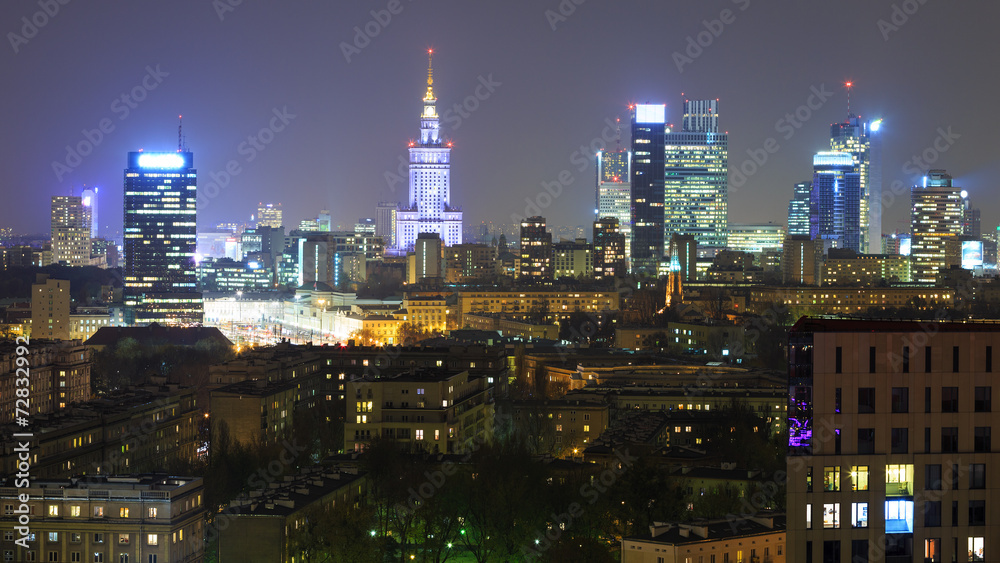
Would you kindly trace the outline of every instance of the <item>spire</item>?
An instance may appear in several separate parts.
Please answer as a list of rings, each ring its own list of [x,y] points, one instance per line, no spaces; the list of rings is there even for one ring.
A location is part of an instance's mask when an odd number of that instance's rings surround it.
[[[428,62],[427,91],[424,100],[426,102],[431,102],[436,101],[433,90],[433,68],[432,64],[433,60],[433,49],[428,49]]]
[[[847,98],[848,120],[849,120],[854,116],[851,112],[850,101],[851,90],[853,86],[853,82],[849,81],[845,83],[847,91]]]

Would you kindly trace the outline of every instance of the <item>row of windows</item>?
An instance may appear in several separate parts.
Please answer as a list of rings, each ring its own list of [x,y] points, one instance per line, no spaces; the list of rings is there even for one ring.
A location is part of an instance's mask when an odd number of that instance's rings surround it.
[[[890,454],[909,454],[909,427],[890,429]],[[941,427],[939,453],[959,453],[959,434],[958,427]],[[857,432],[857,450],[852,453],[863,454],[876,454],[876,436],[874,428],[859,428]],[[977,453],[988,453],[992,452],[991,441],[991,427],[973,427],[973,445],[972,452]],[[924,453],[932,453],[932,431],[930,427],[924,427]],[[842,455],[842,447],[841,430],[836,428],[834,436],[834,455]]]
[[[60,553],[57,551],[49,551],[47,562],[56,562],[60,561]],[[70,562],[82,562],[82,555],[80,551],[70,552]],[[94,552],[92,561],[95,563],[105,563],[104,553]],[[33,562],[37,561],[36,555],[36,551],[27,551],[25,557],[24,561]],[[7,549],[4,553],[4,562],[10,562],[14,561],[14,552]],[[130,559],[129,554],[119,554],[118,563],[129,563]],[[149,554],[147,559],[148,563],[157,563],[158,559],[157,554]],[[136,559],[141,562],[141,557]]]
[[[876,554],[869,560],[869,540],[851,540],[851,563],[866,563],[870,561],[882,561],[886,557],[900,557],[911,561],[913,554],[912,538],[908,542],[905,536],[901,538],[891,535],[887,535],[885,548],[876,547]],[[986,561],[984,554],[985,541],[983,536],[968,536],[962,543],[958,537],[952,537],[952,561]],[[942,538],[926,538],[924,542],[924,562],[943,562],[943,547]],[[824,540],[823,544],[822,563],[841,563],[841,540]],[[806,541],[805,561],[813,561],[813,541]],[[963,558],[966,551],[968,559]]]
[[[895,413],[910,413],[910,387],[892,387],[890,394],[890,412]],[[866,414],[879,412],[876,396],[876,388],[872,387],[858,388],[857,413]],[[981,413],[987,413],[992,412],[992,386],[978,386],[973,388],[973,404],[974,412]],[[942,387],[940,395],[941,413],[959,413],[959,387]],[[924,387],[924,413],[932,413],[932,387]],[[842,412],[842,388],[835,388],[834,410],[837,414]]]
[[[911,347],[903,346],[901,356],[894,353],[890,355],[889,362],[893,367],[901,367],[902,373],[910,373]],[[961,353],[960,346],[952,346],[952,373],[959,373],[961,365]],[[932,373],[933,347],[924,346],[924,372]],[[835,373],[839,374],[843,373],[843,348],[839,346],[835,350]],[[873,346],[869,348],[869,373],[876,373],[877,348]],[[992,346],[985,346],[985,353],[984,372],[992,373]]]
[[[913,493],[914,469],[912,464],[892,464],[886,466],[885,483],[887,496],[902,494],[909,494]],[[870,483],[870,471],[867,465],[850,466],[849,474],[852,491],[868,491]],[[843,473],[840,466],[823,466],[823,492],[840,492]],[[942,470],[944,466],[940,464],[928,464],[923,467],[925,472],[924,490],[941,490],[944,482]],[[973,490],[986,489],[986,473],[985,464],[969,464],[968,469],[968,489]],[[961,468],[955,464],[950,467],[950,475],[943,475],[950,478],[950,490],[958,490]],[[813,492],[813,467],[808,467],[806,474],[806,492]]]

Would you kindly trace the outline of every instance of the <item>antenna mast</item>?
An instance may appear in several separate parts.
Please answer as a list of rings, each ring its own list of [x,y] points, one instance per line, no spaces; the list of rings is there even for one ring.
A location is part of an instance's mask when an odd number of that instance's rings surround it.
[[[183,152],[182,127],[182,115],[179,115],[178,138],[178,152]]]

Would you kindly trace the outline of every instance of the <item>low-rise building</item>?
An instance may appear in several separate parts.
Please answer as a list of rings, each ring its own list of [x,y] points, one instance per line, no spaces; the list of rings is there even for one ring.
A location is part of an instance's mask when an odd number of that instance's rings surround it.
[[[394,440],[410,451],[425,451],[431,453],[454,453],[460,451],[469,440],[478,439],[484,441],[491,439],[493,426],[494,377],[472,377],[467,370],[456,371],[445,368],[423,368],[390,375],[370,375],[353,379],[347,383],[346,403],[347,409],[344,427],[345,438],[344,443],[345,451],[361,451],[366,443],[379,436]]]
[[[203,561],[205,504],[203,480],[199,477],[180,477],[146,474],[120,477],[93,477],[54,481],[33,481],[28,488],[14,488],[10,479],[0,489],[0,501],[4,506],[4,515],[0,520],[4,536],[0,547],[4,561],[33,562],[84,562],[199,563]],[[32,519],[26,548],[14,542],[22,536],[15,529],[18,524],[13,510],[25,503]],[[29,495],[26,503],[18,495]]]
[[[909,256],[868,254],[860,255],[849,249],[830,249],[826,260],[822,268],[822,286],[876,286],[883,283],[911,282],[910,261]]]
[[[188,465],[196,461],[199,445],[198,426],[202,415],[197,406],[195,389],[151,386],[121,390],[112,399],[104,398],[76,404],[58,412],[30,417],[25,428],[10,423],[0,427],[0,471],[7,475],[15,474],[19,462],[15,435],[28,429],[33,434],[32,477],[53,479],[68,478],[76,475],[111,474],[160,470],[164,468]]]
[[[531,442],[536,453],[547,453],[562,457],[572,457],[576,456],[606,430],[610,420],[608,404],[596,398],[592,401],[574,400],[518,401],[513,404],[514,429]]]
[[[276,563],[290,563],[306,560],[296,540],[300,537],[309,521],[315,514],[356,507],[366,490],[366,478],[355,470],[337,470],[317,466],[304,469],[299,473],[272,484],[267,488],[249,491],[232,501],[221,517],[226,519],[226,527],[219,527],[219,561],[264,561]]]
[[[647,535],[624,538],[622,542],[622,563],[692,563],[696,561],[723,563],[785,563],[786,541],[785,517],[761,515],[756,517],[687,523],[654,523]]]
[[[26,354],[18,354],[18,346],[13,340],[0,344],[0,420],[9,421],[14,419],[17,400],[16,389],[25,387],[15,385],[18,379],[27,376],[29,382],[28,411],[30,415],[53,413],[73,403],[91,399],[91,352],[77,342],[32,340],[26,348]],[[23,366],[17,361],[26,357],[28,364]]]
[[[776,305],[788,310],[792,318],[808,315],[837,314],[846,314],[862,312],[870,308],[883,309],[913,306],[925,310],[934,310],[952,307],[954,303],[955,290],[949,288],[921,287],[772,287],[751,288],[748,293],[746,307],[749,314],[764,315]]]
[[[577,312],[598,312],[618,310],[620,301],[618,292],[612,291],[530,291],[473,290],[459,292],[458,308],[461,314],[476,313],[527,313],[543,310],[551,314],[559,314]]]
[[[263,380],[250,380],[231,384],[211,391],[210,395],[212,440],[213,447],[219,443],[219,439],[223,432],[227,432],[232,443],[241,443],[245,445],[266,444],[276,443],[288,432],[292,431],[293,415],[297,400],[297,380],[282,380],[270,382]]]

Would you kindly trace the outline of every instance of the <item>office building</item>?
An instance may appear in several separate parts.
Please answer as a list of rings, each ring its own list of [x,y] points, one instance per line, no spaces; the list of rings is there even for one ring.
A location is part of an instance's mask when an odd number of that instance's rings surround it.
[[[45,561],[126,563],[130,561],[144,563],[203,562],[204,524],[207,510],[203,480],[199,477],[168,477],[162,474],[139,474],[122,476],[92,476],[50,481],[35,480],[25,489],[0,488],[0,502],[9,507],[20,505],[19,495],[27,496],[32,525],[27,549],[8,540],[14,536],[15,519],[9,517],[0,523],[6,537],[3,546],[4,560],[22,562]]]
[[[964,203],[963,190],[959,187],[954,186],[952,177],[943,170],[931,170],[923,179],[921,183],[911,188],[911,243],[912,281],[922,283],[936,283],[938,273],[946,267],[948,246],[956,241],[963,233]]]
[[[720,133],[718,125],[718,100],[684,100],[684,127],[679,132],[665,132],[664,233],[667,242],[674,233],[694,236],[701,250],[710,257],[726,246],[728,215],[728,134]]]
[[[191,152],[154,153],[145,152],[130,152],[124,175],[124,299],[135,324],[143,325],[155,322],[161,324],[201,324],[203,315],[202,296],[196,291],[197,281],[195,260],[196,240],[197,176]]]
[[[818,285],[821,279],[821,269],[823,257],[823,249],[821,241],[812,239],[807,235],[797,235],[786,237],[783,247],[781,262],[783,277],[783,283],[787,285]]]
[[[412,284],[419,283],[424,280],[443,278],[445,266],[444,259],[444,244],[438,232],[424,232],[418,234],[414,244],[413,251],[407,254],[407,283]]]
[[[36,274],[36,283],[31,286],[31,337],[36,339],[59,340],[68,340],[70,336],[70,281],[64,280],[50,279],[48,274]]]
[[[882,234],[881,216],[882,152],[880,131],[882,123],[881,119],[869,123],[858,116],[849,113],[846,121],[833,124],[831,128],[831,151],[851,154],[853,171],[859,175],[860,193],[858,207],[861,241],[858,253],[875,253]]]
[[[845,152],[819,152],[814,157],[814,175],[811,195],[810,238],[823,241],[824,250],[831,248],[845,248],[862,253],[861,194],[860,173],[856,172],[852,154]]]
[[[552,254],[553,250],[551,233],[547,232],[545,218],[536,216],[523,220],[520,225],[520,259],[518,271],[518,281],[524,283],[530,283],[551,281],[553,277],[552,262]]]
[[[423,99],[424,108],[421,117],[421,132],[419,141],[409,143],[409,199],[396,213],[396,248],[401,251],[412,251],[418,234],[428,232],[437,233],[446,247],[462,243],[463,212],[451,204],[450,161],[452,145],[440,137],[439,118],[436,109],[436,99],[433,89],[432,66],[428,66],[427,91]]]
[[[81,202],[83,206],[85,224],[90,225],[90,238],[98,238],[99,217],[98,216],[98,195],[99,189],[95,186],[93,189],[87,188],[81,192]]]
[[[594,222],[593,230],[594,264],[594,278],[600,280],[624,276],[627,272],[627,252],[626,248],[627,238],[626,234],[621,231],[619,221],[616,217],[602,217]]]
[[[382,238],[385,248],[396,248],[396,240],[395,242],[397,213],[399,206],[399,202],[379,202],[376,207],[375,224],[376,222],[375,235]]]
[[[275,204],[270,203],[266,204],[260,203],[258,207],[257,220],[257,227],[270,227],[276,229],[283,227],[283,211],[281,207],[281,203]]]
[[[771,223],[765,224],[730,224],[728,231],[726,248],[731,250],[759,254],[769,250],[773,250],[782,248],[785,236],[785,230],[782,226]]]
[[[598,152],[597,159],[597,204],[595,208],[596,217],[601,219],[611,217],[617,218],[619,230],[626,238],[626,255],[631,250],[631,151],[619,149],[614,151],[604,150]]]
[[[666,124],[665,105],[640,104],[632,106],[631,125],[632,159],[631,182],[631,223],[632,227],[630,265],[632,271],[655,273],[664,255],[664,189]]]
[[[583,278],[591,278],[594,274],[594,252],[593,245],[587,243],[585,239],[577,239],[573,241],[561,241],[553,245],[553,275],[556,280],[562,277]]]
[[[355,234],[375,236],[376,234],[376,223],[374,218],[360,218],[355,224],[354,230]]]
[[[801,182],[795,184],[792,198],[789,203],[788,209],[787,226],[787,235],[804,235],[808,236],[810,233],[811,200],[812,182]]]
[[[788,412],[789,438],[787,465],[788,560],[797,562],[994,561],[1000,548],[999,453],[992,451],[991,430],[1000,420],[992,408],[993,351],[1000,347],[1000,325],[979,323],[852,320],[808,317],[800,319],[789,332]]]
[[[491,246],[484,244],[464,244],[454,245],[445,249],[445,275],[447,283],[465,283],[494,277],[496,273],[496,258],[494,250]]]
[[[78,267],[89,266],[91,255],[91,209],[85,206],[81,196],[52,196],[51,201],[51,224],[52,258],[53,263],[61,263],[69,266]]]
[[[823,266],[822,286],[865,286],[870,287],[894,283],[905,283],[911,281],[911,265],[909,257],[898,255],[860,254],[844,249],[831,249]]]

